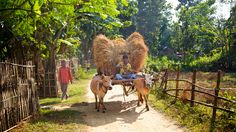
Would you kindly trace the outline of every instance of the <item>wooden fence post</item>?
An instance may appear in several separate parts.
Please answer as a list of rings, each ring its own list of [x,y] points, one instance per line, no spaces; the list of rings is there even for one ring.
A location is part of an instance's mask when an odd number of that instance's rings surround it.
[[[221,72],[222,71],[218,70],[217,79],[217,84],[215,90],[215,95],[213,105],[214,105],[212,113],[211,123],[210,128],[210,132],[213,132],[215,127],[216,112],[217,108],[216,110],[217,104],[218,96],[220,88],[220,82],[221,76]]]
[[[168,80],[168,69],[166,69],[165,82],[165,86],[163,91],[166,92]]]
[[[179,90],[178,91],[179,85],[179,75],[180,71],[179,70],[179,65],[178,67],[176,81],[176,95],[175,100],[179,99],[178,98]]]
[[[193,73],[192,79],[192,83],[191,96],[191,102],[190,106],[193,107],[194,105],[195,95],[194,91],[195,93],[195,89],[196,77],[196,70],[194,70]]]

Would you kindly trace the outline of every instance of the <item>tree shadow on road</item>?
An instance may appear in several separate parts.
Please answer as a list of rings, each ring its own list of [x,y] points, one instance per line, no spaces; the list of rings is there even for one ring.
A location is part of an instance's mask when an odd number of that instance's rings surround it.
[[[146,111],[146,110],[143,104],[139,109],[137,106],[137,101],[135,100],[131,100],[133,101],[130,101],[123,103],[120,101],[105,102],[106,109],[107,107],[106,113],[98,112],[96,111],[94,102],[90,103],[87,103],[87,105],[77,104],[72,105],[71,108],[73,109],[77,109],[81,112],[83,112],[82,116],[89,127],[90,126],[95,127],[104,125],[112,123],[118,121],[122,123],[127,123],[131,124],[139,119],[140,114],[141,114]]]

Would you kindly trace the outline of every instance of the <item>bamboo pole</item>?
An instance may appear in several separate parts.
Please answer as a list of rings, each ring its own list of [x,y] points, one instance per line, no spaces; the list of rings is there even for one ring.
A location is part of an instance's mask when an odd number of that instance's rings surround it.
[[[191,96],[191,102],[190,106],[193,107],[194,106],[195,94],[195,90],[196,76],[196,70],[194,70],[192,79],[192,83]]]
[[[214,107],[213,108],[211,122],[210,128],[210,132],[213,132],[215,128],[215,124],[216,114],[216,109],[217,111],[216,107],[217,107],[218,96],[220,88],[220,82],[221,76],[221,72],[219,69],[217,76],[217,82],[215,90],[215,96],[213,105]]]
[[[176,101],[179,94],[179,89],[178,91],[179,87],[179,76],[180,72],[179,69],[179,65],[178,67],[176,81],[176,96],[175,94],[176,97],[175,99]]]
[[[168,70],[166,69],[165,82],[164,93],[167,88],[168,80]]]

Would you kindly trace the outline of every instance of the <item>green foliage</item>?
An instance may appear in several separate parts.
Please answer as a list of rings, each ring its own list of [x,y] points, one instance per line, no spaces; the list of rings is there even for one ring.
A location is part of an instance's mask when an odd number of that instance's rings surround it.
[[[176,66],[174,61],[170,60],[169,60],[167,56],[163,56],[162,58],[153,58],[149,57],[147,61],[147,67],[151,69],[149,70],[155,71],[159,71],[165,69],[169,69],[167,68],[171,69],[175,67],[173,66]]]
[[[161,61],[162,56],[167,56],[168,60],[170,60],[177,65],[181,64],[181,67],[185,70],[190,70],[197,69],[207,71],[209,70],[214,71],[218,69],[221,69],[225,71],[233,71],[236,63],[234,60],[236,60],[235,35],[234,35],[236,30],[234,21],[235,7],[231,9],[231,16],[228,20],[221,18],[215,16],[215,7],[214,5],[215,1],[213,0],[204,1],[200,0],[193,1],[179,0],[180,4],[176,9],[178,10],[177,15],[179,21],[167,24],[167,29],[162,32],[158,29],[157,32],[153,32],[152,35],[148,34],[154,29],[155,25],[150,31],[147,27],[143,26],[145,29],[149,30],[146,37],[147,42],[150,42],[149,47],[151,53],[157,61]],[[150,41],[150,36],[156,41]],[[156,67],[162,67],[157,64]],[[165,36],[161,40],[161,36]],[[167,34],[170,34],[169,38]]]
[[[25,56],[32,56],[26,53],[32,54],[37,53],[44,57],[54,56],[55,50],[59,51],[60,47],[66,44],[63,48],[76,48],[78,47],[71,44],[76,45],[75,43],[71,43],[70,38],[76,38],[81,37],[80,33],[81,34],[85,33],[86,36],[93,38],[84,30],[83,26],[85,21],[95,24],[91,26],[97,27],[98,32],[103,28],[106,30],[110,30],[114,27],[120,27],[124,24],[117,18],[120,13],[118,9],[118,3],[121,3],[121,5],[128,6],[127,0],[116,1],[116,0],[103,1],[99,0],[88,1],[66,0],[68,1],[60,0],[54,0],[50,1],[40,0],[20,0],[15,2],[14,0],[5,0],[0,2],[0,12],[1,22],[0,20],[2,31],[1,29],[1,34],[7,34],[0,38],[1,48],[1,59],[5,57],[3,55],[7,55],[8,53],[12,53],[12,49],[16,49],[16,47],[20,47],[23,49],[29,51],[23,52]],[[45,47],[47,48],[40,48]]]
[[[88,77],[86,74],[85,70],[80,66],[79,66],[77,70],[75,72],[75,78],[78,79],[87,79]]]
[[[159,49],[163,49],[165,46],[169,45],[169,38],[171,34],[171,31],[169,30],[171,19],[171,15],[170,11],[171,7],[167,4],[165,0],[138,0],[138,10],[139,10],[138,14],[134,16],[135,23],[136,29],[139,32],[143,35],[146,41],[146,42],[150,49],[150,53],[153,55],[157,55]]]
[[[213,50],[211,55],[205,55],[196,59],[194,59],[190,62],[189,62],[188,66],[192,69],[207,70],[209,70],[209,68],[213,67],[215,63],[219,62],[219,60],[220,60],[222,56],[222,52],[220,51],[217,52],[217,50]]]
[[[215,22],[213,21],[215,21],[212,17],[213,14],[215,10],[212,5],[215,3],[210,3],[207,1],[205,2],[196,2],[199,4],[190,4],[190,3],[187,5],[181,6],[180,11],[178,15],[179,19],[178,26],[179,24],[178,30],[180,30],[179,39],[181,39],[179,46],[174,48],[179,48],[178,51],[183,52],[191,52],[195,54],[198,53],[204,54],[209,52],[215,44],[214,42],[217,41],[213,39],[215,39],[217,34],[216,27],[214,26]]]
[[[92,78],[90,77],[96,73],[96,70],[94,69],[90,69],[89,71],[85,71],[85,69],[80,66],[79,66],[77,70],[76,72],[75,70],[75,78],[78,79],[78,80]]]

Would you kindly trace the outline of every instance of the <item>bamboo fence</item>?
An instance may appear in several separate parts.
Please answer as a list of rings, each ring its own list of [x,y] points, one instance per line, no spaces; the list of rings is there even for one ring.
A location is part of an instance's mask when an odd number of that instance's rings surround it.
[[[24,120],[35,116],[38,112],[39,106],[38,101],[37,88],[35,84],[34,66],[30,64],[26,65],[22,65],[5,62],[0,62],[0,131],[8,131],[12,129],[19,124]]]

